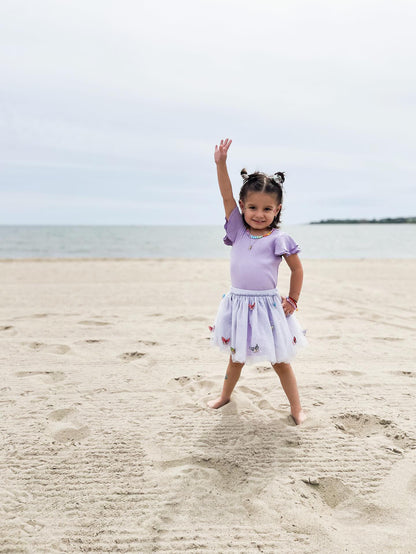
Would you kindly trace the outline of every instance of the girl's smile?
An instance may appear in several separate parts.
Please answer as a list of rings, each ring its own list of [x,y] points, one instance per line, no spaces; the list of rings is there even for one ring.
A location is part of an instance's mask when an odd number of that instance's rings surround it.
[[[240,206],[245,220],[252,234],[262,234],[268,231],[271,224],[281,208],[281,204],[277,204],[276,198],[274,195],[261,192],[252,191],[247,194],[244,202],[240,202]]]

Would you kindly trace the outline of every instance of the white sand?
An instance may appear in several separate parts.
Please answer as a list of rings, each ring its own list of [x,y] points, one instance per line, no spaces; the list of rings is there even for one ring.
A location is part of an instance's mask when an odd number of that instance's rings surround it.
[[[307,329],[310,346],[294,362],[301,398],[309,419],[298,428],[288,419],[289,407],[276,374],[266,365],[245,367],[231,403],[217,411],[206,408],[206,401],[219,395],[227,359],[209,346],[208,331],[223,292],[229,288],[228,262],[196,260],[83,261],[7,261],[0,263],[1,419],[0,508],[0,552],[262,552],[273,553],[416,552],[416,513],[415,336],[416,260],[364,261],[304,261],[305,281],[298,318]],[[280,290],[287,291],[288,271],[281,275]]]

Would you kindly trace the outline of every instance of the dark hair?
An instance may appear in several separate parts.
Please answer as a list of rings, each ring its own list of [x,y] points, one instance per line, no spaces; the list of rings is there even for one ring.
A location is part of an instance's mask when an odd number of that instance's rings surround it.
[[[239,199],[240,201],[245,202],[248,193],[253,192],[263,192],[267,194],[276,195],[277,200],[277,204],[281,204],[283,199],[283,184],[285,180],[285,176],[284,172],[278,172],[271,176],[258,171],[248,175],[246,169],[242,169],[240,173],[244,181],[244,183],[240,190]],[[281,211],[280,209],[270,226],[272,228],[279,228]],[[244,219],[244,223],[247,224]]]

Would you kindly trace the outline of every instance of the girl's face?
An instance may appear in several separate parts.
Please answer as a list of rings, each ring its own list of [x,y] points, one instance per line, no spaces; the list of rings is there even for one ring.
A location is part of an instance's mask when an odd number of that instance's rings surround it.
[[[247,194],[247,195],[244,201],[240,201],[240,206],[246,222],[250,227],[253,233],[267,230],[280,210],[282,206],[281,204],[277,204],[277,199],[275,195],[262,192],[252,191]]]

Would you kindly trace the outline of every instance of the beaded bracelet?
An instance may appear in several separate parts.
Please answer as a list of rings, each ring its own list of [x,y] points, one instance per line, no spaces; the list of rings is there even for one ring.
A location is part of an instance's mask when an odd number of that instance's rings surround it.
[[[297,301],[292,297],[291,296],[287,297],[296,305],[297,308]]]
[[[297,309],[297,305],[293,299],[290,298],[292,297],[287,297],[286,300],[296,311]]]

